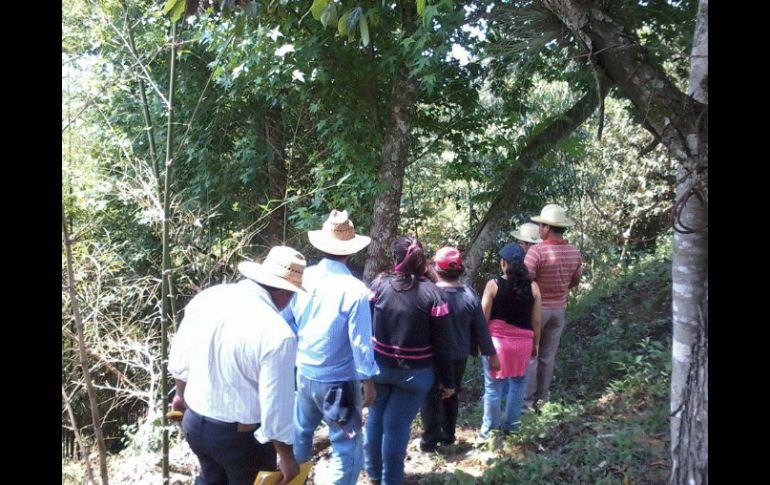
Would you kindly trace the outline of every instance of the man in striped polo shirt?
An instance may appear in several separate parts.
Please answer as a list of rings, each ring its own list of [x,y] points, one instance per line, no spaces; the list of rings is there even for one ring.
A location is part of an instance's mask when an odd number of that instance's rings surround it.
[[[541,332],[538,355],[531,360],[527,372],[524,406],[524,411],[548,398],[549,388],[553,377],[555,357],[565,323],[565,313],[569,289],[577,285],[582,274],[582,259],[580,251],[562,236],[566,228],[572,226],[573,222],[567,217],[563,208],[555,204],[548,204],[542,210],[540,216],[534,216],[530,219],[539,224],[539,234],[543,242],[532,246],[527,253],[524,262],[532,279],[538,283],[542,295]]]

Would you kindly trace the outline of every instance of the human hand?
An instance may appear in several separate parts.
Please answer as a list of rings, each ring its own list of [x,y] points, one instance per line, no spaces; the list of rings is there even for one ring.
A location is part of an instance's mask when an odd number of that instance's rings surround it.
[[[455,392],[454,388],[447,388],[440,384],[439,383],[439,388],[441,396],[441,399],[447,399],[451,397],[454,393]]]
[[[362,381],[363,387],[363,407],[369,407],[374,401],[376,397],[376,392],[374,384],[370,378],[366,380]]]
[[[167,419],[171,421],[178,422],[183,419],[184,412],[187,408],[186,404],[183,398],[178,395],[175,395],[171,403],[169,403],[169,410],[166,415]]]
[[[532,353],[532,357],[537,357],[539,353],[539,345],[534,343]]]
[[[496,353],[495,355],[489,356],[488,358],[488,362],[490,370],[495,372],[499,372],[501,368],[499,358]]]
[[[299,465],[293,455],[285,456],[278,455],[278,467],[281,472],[283,477],[279,483],[279,485],[286,485],[299,474]]]
[[[186,402],[183,397],[182,397],[177,394],[176,393],[171,403],[171,409],[175,411],[177,411],[184,412],[187,408]]]

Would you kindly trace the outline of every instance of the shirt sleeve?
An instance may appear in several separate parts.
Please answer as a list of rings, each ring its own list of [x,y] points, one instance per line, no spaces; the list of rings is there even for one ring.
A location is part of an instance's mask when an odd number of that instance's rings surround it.
[[[369,300],[370,314],[373,315],[374,313],[374,308],[377,301],[378,295],[378,289],[381,279],[379,275],[370,283],[369,287],[368,302]]]
[[[195,300],[192,300],[185,309],[185,315],[173,340],[169,351],[168,370],[174,379],[177,379],[187,383],[190,366],[190,352],[192,348],[193,327],[195,327],[196,313],[196,309]]]
[[[469,296],[474,299],[471,304],[473,309],[473,315],[471,323],[471,345],[472,349],[479,347],[482,355],[487,356],[495,355],[496,353],[489,331],[487,322],[484,316],[478,297],[472,291]]]
[[[531,247],[527,252],[524,259],[524,263],[529,273],[530,278],[534,281],[536,281],[536,277],[537,267],[539,263],[539,253],[535,247]]]
[[[272,348],[267,350],[260,358],[259,389],[260,409],[261,413],[260,418],[261,425],[254,435],[263,444],[272,441],[279,441],[289,445],[293,444],[293,416],[295,395],[294,382],[294,367],[296,359],[296,338],[285,338]]]
[[[579,251],[578,254],[579,262],[577,267],[573,276],[573,280],[578,281],[581,279],[582,275],[583,262],[582,255]]]
[[[358,379],[363,380],[371,378],[379,373],[379,369],[375,361],[372,348],[372,321],[369,297],[369,291],[364,287],[359,298],[354,301],[348,316],[348,333]]]

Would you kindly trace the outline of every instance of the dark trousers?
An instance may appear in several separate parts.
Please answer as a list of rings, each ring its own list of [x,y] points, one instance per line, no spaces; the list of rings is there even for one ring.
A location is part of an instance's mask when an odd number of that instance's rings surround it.
[[[459,405],[458,395],[461,389],[462,380],[466,366],[467,358],[452,360],[452,370],[455,382],[455,392],[449,399],[441,399],[438,379],[435,380],[421,408],[421,418],[424,430],[421,441],[423,446],[435,446],[439,441],[448,444],[455,442],[455,431]]]
[[[192,451],[196,454],[201,466],[201,473],[194,484],[199,485],[253,485],[259,470],[277,470],[275,450],[272,443],[260,444],[254,436],[254,429],[247,431],[238,431],[238,423],[226,423],[206,417],[188,409],[184,415],[182,425],[185,436]]]

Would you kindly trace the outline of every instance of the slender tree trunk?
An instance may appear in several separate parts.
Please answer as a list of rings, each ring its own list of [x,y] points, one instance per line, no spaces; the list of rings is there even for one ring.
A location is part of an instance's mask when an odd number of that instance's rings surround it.
[[[391,261],[391,246],[396,237],[400,220],[400,208],[410,135],[419,89],[419,83],[417,79],[409,75],[409,68],[405,65],[394,81],[391,95],[390,122],[383,142],[381,166],[379,172],[379,183],[386,187],[375,198],[373,212],[373,222],[370,232],[372,240],[368,248],[366,264],[364,270],[364,281],[369,282],[381,271],[387,268]],[[405,32],[410,36],[415,30],[416,7],[413,2],[401,2],[402,20]]]
[[[547,154],[559,141],[567,136],[583,123],[596,109],[600,101],[606,94],[608,86],[603,74],[600,78],[602,92],[601,97],[597,96],[596,91],[592,89],[563,114],[550,118],[541,124],[547,128],[533,130],[539,134],[526,142],[517,160],[508,170],[502,187],[486,213],[476,228],[464,255],[463,261],[466,268],[465,281],[472,282],[477,275],[485,254],[495,241],[499,231],[510,217],[510,208],[516,205],[521,186],[525,183],[528,169]]]
[[[282,124],[282,109],[280,105],[269,108],[264,117],[264,138],[268,146],[269,156],[267,166],[269,185],[268,194],[271,208],[274,204],[278,207],[273,209],[268,220],[266,241],[270,245],[282,244],[285,240],[284,229],[284,224],[286,208],[282,203],[286,195],[287,181],[284,131]]]
[[[95,483],[92,469],[89,458],[89,454],[78,428],[73,411],[72,410],[71,403],[69,398],[65,391],[64,386],[62,386],[62,397],[69,420],[78,446],[81,451],[81,455],[83,458],[89,483]]]
[[[707,153],[699,153],[679,171],[678,179],[673,262],[673,347],[671,397],[671,428],[672,484],[708,484],[708,234],[707,229],[708,207],[707,176],[699,165],[707,163]],[[696,100],[708,106],[708,0],[700,1],[691,59],[691,67],[688,93]]]
[[[581,2],[574,0],[542,0],[545,5],[572,31],[607,74],[624,92],[645,117],[646,124],[681,164],[678,172],[674,222],[674,248],[672,262],[673,296],[673,352],[671,409],[672,463],[671,482],[678,484],[705,484],[708,480],[707,392],[708,306],[708,91],[707,87],[708,1],[700,1],[691,62],[690,93],[682,93],[665,74],[661,67],[651,63],[645,49],[636,38],[598,7],[599,2]]]
[[[99,450],[100,468],[102,485],[108,485],[107,452],[101,426],[101,418],[88,364],[83,325],[76,293],[73,265],[72,244],[67,226],[67,220],[64,208],[64,200],[62,200],[62,230],[66,254],[68,281],[68,287],[73,315],[77,332],[80,362],[89,402],[95,437]]]
[[[161,321],[161,380],[162,406],[161,410],[162,424],[162,469],[163,485],[169,485],[169,469],[168,452],[169,448],[167,410],[169,399],[169,382],[167,368],[168,360],[168,329],[173,307],[171,303],[170,284],[172,271],[169,246],[170,242],[169,231],[171,220],[170,209],[171,191],[171,181],[173,162],[172,146],[173,140],[173,112],[174,86],[176,59],[176,22],[172,21],[171,30],[171,40],[167,126],[166,155],[164,189],[164,208],[162,246],[162,271],[161,300],[162,304]]]

